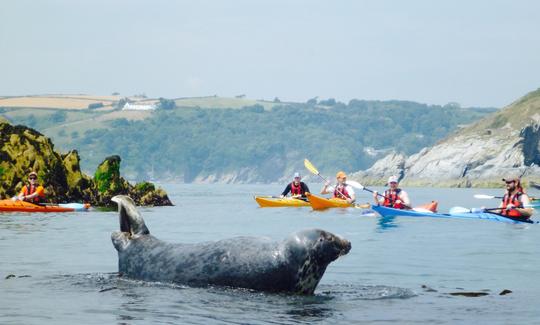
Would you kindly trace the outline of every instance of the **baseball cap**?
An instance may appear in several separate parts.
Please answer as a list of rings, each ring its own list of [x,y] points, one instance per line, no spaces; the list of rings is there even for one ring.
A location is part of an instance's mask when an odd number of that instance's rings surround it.
[[[295,172],[294,174],[294,178],[300,178],[301,177],[299,172]]]
[[[388,182],[387,182],[388,184],[393,182],[398,183],[398,177],[394,175],[393,175],[388,178]]]

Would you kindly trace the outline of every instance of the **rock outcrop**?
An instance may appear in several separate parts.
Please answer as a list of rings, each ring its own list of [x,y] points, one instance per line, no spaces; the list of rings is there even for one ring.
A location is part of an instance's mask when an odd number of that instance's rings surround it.
[[[392,174],[400,176],[402,185],[407,186],[441,186],[464,187],[485,187],[500,186],[502,177],[509,174],[522,176],[525,181],[540,182],[540,89],[527,95],[498,112],[470,126],[460,130],[454,134],[430,148],[425,148],[407,158],[401,156],[394,153],[378,161],[368,170],[354,174],[354,178],[361,179],[364,183],[383,185],[386,177]]]
[[[37,171],[39,183],[44,185],[49,202],[65,202],[82,201],[98,206],[109,205],[111,197],[118,194],[130,195],[140,205],[173,205],[162,189],[156,189],[152,183],[144,183],[132,185],[120,176],[120,157],[116,156],[108,157],[98,168],[93,179],[80,171],[80,158],[76,149],[65,154],[61,154],[55,151],[51,140],[35,130],[21,125],[14,126],[0,119],[0,198],[8,198],[17,194],[24,185],[29,171]]]

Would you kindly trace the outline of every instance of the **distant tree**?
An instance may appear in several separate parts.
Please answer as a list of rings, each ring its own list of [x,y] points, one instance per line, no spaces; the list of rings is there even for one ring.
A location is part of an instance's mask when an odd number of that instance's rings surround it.
[[[115,119],[110,122],[110,125],[114,128],[122,128],[130,125],[128,120],[124,118],[119,118],[121,119]]]
[[[275,97],[273,101],[275,103],[281,103],[280,99],[277,97]]]
[[[444,108],[450,108],[457,109],[461,108],[461,105],[459,103],[455,102],[450,102],[445,105],[444,104]]]
[[[334,98],[330,98],[326,100],[322,100],[318,103],[321,105],[328,106],[335,106],[336,104],[336,100]]]
[[[129,102],[129,99],[125,97],[119,100],[119,101],[114,103],[113,106],[114,108],[118,109],[122,109],[125,105],[125,104]]]
[[[240,98],[238,99],[244,98],[247,96],[244,94],[240,94],[242,95],[236,95],[235,98]]]
[[[100,108],[104,106],[102,102],[99,102],[95,103],[91,103],[88,105],[88,109],[95,109]]]
[[[263,113],[264,112],[264,108],[263,106],[259,104],[254,104],[256,105],[247,106],[243,107],[243,110],[249,112],[259,113]]]
[[[305,103],[310,106],[314,106],[317,105],[317,101],[318,97],[315,97],[310,99]]]
[[[174,100],[162,98],[160,96],[159,100],[158,109],[167,110],[171,110],[176,108],[176,104]]]
[[[113,91],[112,96],[117,96],[121,94],[118,92],[114,92]]]
[[[65,121],[67,116],[67,113],[64,111],[59,110],[50,116],[49,118],[52,123],[61,123]]]

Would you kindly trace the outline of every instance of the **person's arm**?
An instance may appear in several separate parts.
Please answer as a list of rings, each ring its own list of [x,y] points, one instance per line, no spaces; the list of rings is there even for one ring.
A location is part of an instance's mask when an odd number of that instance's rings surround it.
[[[17,199],[22,201],[23,199],[24,201],[25,191],[26,186],[22,188],[18,196],[17,195]]]
[[[384,203],[384,198],[379,198],[379,194],[378,191],[373,191],[373,196],[375,204],[379,205],[383,203]]]
[[[529,217],[531,217],[534,212],[534,209],[532,208],[525,208],[525,206],[529,205],[531,203],[527,194],[522,194],[521,198],[521,202],[524,208],[515,208],[521,213],[521,215],[528,218]]]
[[[303,196],[305,196],[305,193],[310,193],[310,191],[307,185],[308,184],[306,184],[302,182],[301,185],[303,189],[304,193]]]
[[[289,183],[286,187],[284,191],[283,191],[281,195],[282,199],[284,197],[290,192],[291,188],[291,184]]]
[[[411,203],[408,195],[407,192],[403,191],[401,191],[400,196],[399,196],[401,200],[403,205],[410,207],[411,205]]]
[[[326,181],[324,184],[323,188],[321,190],[320,194],[326,194],[330,193],[330,188],[332,188],[330,185],[329,187],[330,183],[331,182]]]

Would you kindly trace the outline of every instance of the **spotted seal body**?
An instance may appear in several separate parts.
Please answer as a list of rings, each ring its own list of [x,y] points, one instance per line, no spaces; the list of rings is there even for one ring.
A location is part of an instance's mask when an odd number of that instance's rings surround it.
[[[282,242],[274,242],[267,239],[251,237],[239,237],[212,242],[193,244],[173,244],[164,242],[151,235],[142,218],[131,199],[126,196],[117,196],[112,199],[118,204],[120,217],[120,232],[112,233],[112,240],[119,257],[119,272],[131,278],[149,281],[171,282],[196,286],[215,285],[237,287],[273,292],[287,292],[303,294],[312,294],[329,264],[340,256],[348,253],[351,247],[350,242],[323,230],[313,229],[295,233]]]

